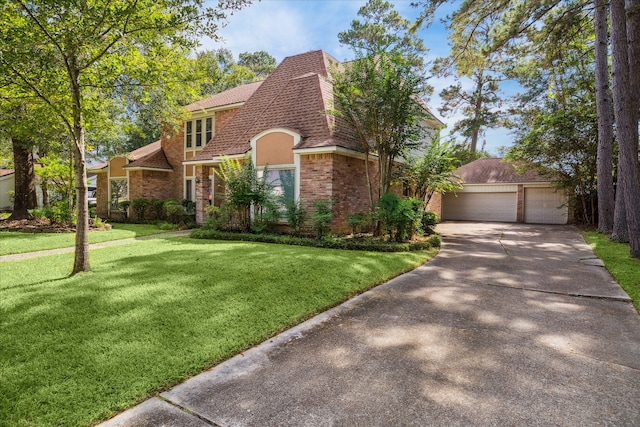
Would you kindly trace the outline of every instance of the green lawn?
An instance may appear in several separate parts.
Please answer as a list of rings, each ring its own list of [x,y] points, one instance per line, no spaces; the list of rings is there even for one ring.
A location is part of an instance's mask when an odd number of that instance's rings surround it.
[[[640,260],[631,258],[629,254],[629,245],[624,243],[619,243],[611,242],[608,237],[600,233],[594,231],[584,232],[585,239],[592,247],[595,253],[605,264],[607,269],[615,279],[632,299],[637,310],[640,311]]]
[[[407,253],[381,253],[335,250],[256,243],[197,240],[186,238],[144,240],[91,252],[92,272],[68,277],[73,254],[55,255],[29,260],[0,263],[0,380],[0,426],[22,426],[85,425],[98,422],[231,356],[358,293],[421,264],[434,255],[436,250]]]
[[[25,233],[9,231],[0,231],[0,255],[4,255],[31,252],[35,251],[68,247],[74,246],[75,242],[75,233]],[[163,233],[168,232],[159,228],[154,224],[118,224],[112,224],[112,229],[108,231],[91,231],[89,234],[89,243],[97,243]]]

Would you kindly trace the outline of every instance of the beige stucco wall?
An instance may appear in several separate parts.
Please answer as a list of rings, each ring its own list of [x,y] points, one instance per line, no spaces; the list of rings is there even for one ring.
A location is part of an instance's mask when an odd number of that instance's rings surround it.
[[[293,164],[294,162],[293,148],[294,140],[293,136],[283,132],[272,132],[256,140],[256,166],[273,165],[278,165]]]

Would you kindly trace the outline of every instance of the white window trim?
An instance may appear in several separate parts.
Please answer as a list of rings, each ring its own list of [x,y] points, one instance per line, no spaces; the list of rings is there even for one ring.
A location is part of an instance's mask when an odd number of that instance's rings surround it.
[[[257,140],[271,133],[284,133],[293,137],[293,141],[292,150],[301,140],[301,135],[289,129],[283,128],[272,128],[259,133],[250,139],[251,151],[251,160],[257,171],[263,171],[265,166],[258,166],[256,163],[257,149],[256,150]],[[294,163],[290,164],[266,165],[270,169],[293,169],[295,178],[294,187],[294,199],[299,202],[300,198],[300,155],[294,152]]]
[[[187,197],[187,181],[189,181],[189,185],[191,188],[193,199],[195,199],[191,201],[195,201],[196,197],[195,188],[195,177],[191,176],[186,176],[185,174],[184,181],[183,196],[183,200],[188,200]]]

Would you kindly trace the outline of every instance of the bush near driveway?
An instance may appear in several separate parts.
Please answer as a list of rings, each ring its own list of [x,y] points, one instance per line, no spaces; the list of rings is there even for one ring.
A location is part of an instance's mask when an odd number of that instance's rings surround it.
[[[92,252],[92,272],[67,277],[73,253],[2,263],[2,280],[0,284],[0,343],[0,425],[75,426],[96,423],[204,370],[239,352],[352,296],[421,264],[434,255],[435,250],[409,253],[380,253],[334,250],[255,243],[214,241],[175,238],[135,242]]]

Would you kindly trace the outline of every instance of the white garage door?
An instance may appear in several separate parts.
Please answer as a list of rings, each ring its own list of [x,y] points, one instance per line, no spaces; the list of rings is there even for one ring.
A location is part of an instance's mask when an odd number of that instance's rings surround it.
[[[466,193],[458,192],[457,196],[450,193],[446,193],[443,198],[443,219],[450,220],[485,221],[510,222],[515,222],[517,218],[517,196],[515,192],[482,192]]]
[[[568,211],[563,194],[560,192],[556,192],[551,188],[525,188],[524,195],[524,222],[528,223],[549,224],[567,224]]]

